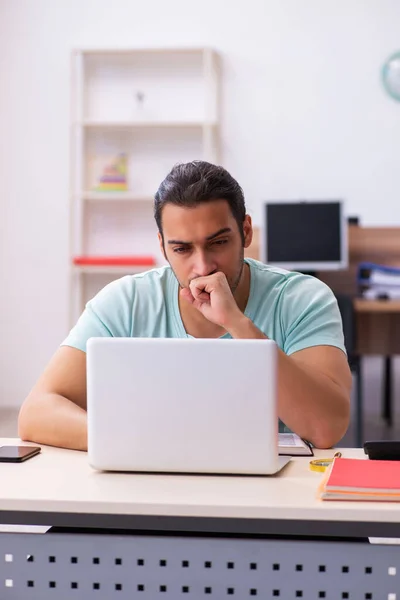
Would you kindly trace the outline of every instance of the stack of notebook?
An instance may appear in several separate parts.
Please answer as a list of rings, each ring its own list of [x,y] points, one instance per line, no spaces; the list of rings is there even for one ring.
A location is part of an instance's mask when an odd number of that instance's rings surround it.
[[[319,495],[324,500],[355,500],[390,501],[400,501],[400,461],[336,458],[326,473],[319,489]]]
[[[278,440],[279,450],[279,454],[285,456],[313,456],[313,451],[311,445],[305,441],[296,434],[292,433],[279,433]]]
[[[381,265],[375,263],[363,262],[358,265],[357,281],[364,297],[370,299],[375,299],[379,298],[388,299],[400,299],[400,269],[396,267]]]

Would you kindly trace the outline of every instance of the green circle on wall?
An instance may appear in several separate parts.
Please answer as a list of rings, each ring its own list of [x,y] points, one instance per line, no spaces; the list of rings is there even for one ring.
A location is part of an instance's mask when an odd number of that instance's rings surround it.
[[[390,96],[395,100],[400,101],[400,50],[390,56],[386,61],[382,69],[382,79],[385,89]]]

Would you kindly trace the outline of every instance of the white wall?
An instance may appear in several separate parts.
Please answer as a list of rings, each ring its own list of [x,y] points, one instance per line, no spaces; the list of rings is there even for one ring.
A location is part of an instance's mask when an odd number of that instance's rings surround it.
[[[135,0],[0,0],[0,229],[1,239],[0,338],[0,404],[18,406],[67,330],[68,195],[69,175],[69,53],[75,47],[210,45],[221,52],[223,61],[223,162],[244,187],[250,209],[258,223],[260,202],[267,198],[345,197],[350,213],[360,215],[364,224],[400,224],[398,161],[400,154],[400,106],[385,95],[380,84],[380,69],[385,58],[399,47],[400,3],[396,0],[349,0],[345,2],[313,0],[203,0],[199,3],[182,0]]]

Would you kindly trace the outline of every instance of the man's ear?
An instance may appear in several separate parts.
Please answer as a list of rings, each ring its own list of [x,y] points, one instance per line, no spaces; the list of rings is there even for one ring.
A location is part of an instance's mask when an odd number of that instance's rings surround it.
[[[161,251],[162,254],[165,259],[166,261],[167,259],[165,251],[164,242],[164,241],[161,233],[159,231],[158,233],[158,239]]]
[[[253,237],[253,230],[251,216],[246,214],[243,224],[244,244],[244,248],[248,248],[250,245],[252,241]]]

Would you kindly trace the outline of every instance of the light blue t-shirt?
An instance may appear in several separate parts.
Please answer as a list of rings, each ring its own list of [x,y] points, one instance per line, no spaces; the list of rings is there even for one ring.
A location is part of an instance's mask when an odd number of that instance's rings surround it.
[[[332,292],[324,283],[313,277],[272,267],[252,259],[245,259],[250,268],[250,291],[245,314],[267,337],[273,340],[288,355],[311,346],[326,345],[338,347],[345,352],[342,324],[337,302]],[[62,344],[86,351],[87,340],[92,337],[158,337],[177,338],[188,337],[181,318],[178,303],[179,283],[170,267],[166,266],[139,274],[121,278],[104,287],[87,305],[78,321]],[[231,338],[226,333],[223,338]]]

